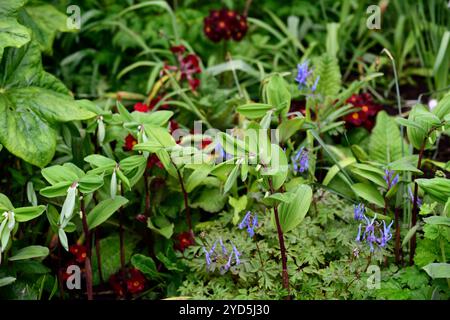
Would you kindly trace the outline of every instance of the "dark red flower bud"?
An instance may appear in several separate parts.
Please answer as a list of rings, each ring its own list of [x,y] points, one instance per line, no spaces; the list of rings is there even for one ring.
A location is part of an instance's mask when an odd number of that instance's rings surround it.
[[[133,135],[129,134],[128,134],[125,139],[125,142],[123,148],[124,151],[129,151],[133,150],[134,145],[137,144],[137,140],[135,139]]]

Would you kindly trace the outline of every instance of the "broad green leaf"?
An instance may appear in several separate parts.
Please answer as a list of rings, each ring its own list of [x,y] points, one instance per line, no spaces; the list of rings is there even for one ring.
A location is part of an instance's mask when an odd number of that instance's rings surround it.
[[[204,164],[205,165],[201,165],[192,172],[188,178],[185,185],[186,189],[188,193],[195,189],[197,186],[201,185],[205,178],[208,176],[212,169],[212,167],[208,165]]]
[[[407,133],[408,139],[414,147],[415,149],[420,150],[423,145],[426,149],[432,147],[433,145],[428,139],[429,135],[434,140],[436,136],[436,132],[430,133],[432,128],[438,126],[440,123],[440,119],[434,114],[427,110],[425,106],[420,104],[416,104],[412,109],[409,114],[408,121],[415,123],[419,128],[415,127],[407,127]]]
[[[329,184],[332,179],[333,179],[340,170],[340,168],[344,169],[346,167],[356,162],[356,159],[352,157],[349,157],[338,162],[339,165],[336,164],[331,167],[328,171],[322,183],[325,186]]]
[[[157,233],[161,235],[167,239],[170,239],[173,234],[174,226],[174,224],[172,223],[167,223],[163,226],[159,228],[160,227],[155,226],[151,219],[152,218],[148,218],[147,223],[148,228],[149,228]]]
[[[132,256],[131,260],[131,264],[137,269],[146,275],[151,279],[154,279],[160,277],[160,275],[156,267],[156,264],[153,259],[144,255],[140,254],[136,254]]]
[[[0,14],[0,59],[2,56],[5,47],[14,47],[19,48],[24,45],[30,41],[30,33],[28,29],[17,22],[16,18],[6,17],[2,17]],[[10,1],[6,0],[4,1]]]
[[[380,207],[384,207],[384,200],[381,194],[376,188],[376,187],[371,184],[363,183],[358,183],[351,186],[352,189],[356,195]]]
[[[41,206],[27,207],[18,208],[14,210],[15,216],[16,221],[21,222],[25,222],[33,219],[39,216],[45,211],[46,207],[42,205]]]
[[[444,204],[447,202],[450,197],[450,179],[438,177],[431,179],[416,179],[415,181],[427,194],[431,196],[432,199],[440,202]]]
[[[230,190],[237,180],[237,178],[239,174],[239,165],[236,165],[231,172],[226,181],[224,185],[224,189],[223,191],[225,195],[229,190]]]
[[[291,94],[287,83],[280,74],[274,74],[268,79],[265,89],[268,104],[273,106],[279,113],[286,114],[290,108],[291,100]]]
[[[435,108],[433,108],[432,113],[436,115],[440,120],[443,120],[445,117],[446,116],[450,114],[450,92],[449,92],[440,100]]]
[[[250,119],[255,119],[264,117],[269,110],[273,109],[273,106],[269,104],[257,103],[250,103],[243,105],[239,106],[236,110],[241,114]]]
[[[165,111],[158,111],[149,113],[145,113],[136,111],[131,114],[131,115],[137,123],[142,124],[147,124],[153,126],[161,127],[165,125],[173,115],[172,111],[163,110]]]
[[[450,219],[449,217],[441,216],[433,216],[425,218],[424,217],[424,221],[428,224],[435,225],[442,225],[450,227]]]
[[[6,286],[11,284],[16,281],[16,278],[12,277],[4,277],[0,278],[0,287]]]
[[[398,160],[402,157],[401,141],[400,131],[394,119],[388,115],[385,111],[380,111],[377,115],[375,126],[370,137],[369,148],[369,153],[371,160],[372,160],[385,164]]]
[[[26,0],[10,0],[6,1],[2,1],[0,4],[0,15],[10,16],[13,15],[17,14],[18,10],[28,1]]]
[[[91,230],[100,225],[107,220],[121,207],[128,203],[128,199],[121,196],[117,196],[113,199],[104,200],[97,204],[91,211],[87,216],[88,225]]]
[[[247,206],[247,197],[248,196],[244,195],[239,198],[237,198],[229,197],[228,203],[233,207],[234,211],[233,219],[232,221],[234,225],[238,225],[236,224],[238,223],[240,218],[239,215],[240,212],[244,211]]]
[[[64,166],[56,165],[54,166],[48,167],[41,170],[41,173],[46,180],[52,185],[55,185],[62,182],[72,182],[76,181],[79,177],[77,174],[68,167]]]
[[[388,168],[395,171],[403,171],[414,172],[419,174],[423,174],[422,170],[417,169],[417,159],[418,159],[417,155],[412,155],[414,156],[407,156],[396,161],[392,162],[388,164]]]
[[[282,122],[278,127],[279,134],[279,138],[280,142],[285,142],[289,140],[294,134],[300,130],[306,118],[302,117],[297,117],[292,119],[288,119]]]
[[[288,232],[292,230],[296,227],[302,222],[308,211],[312,200],[312,189],[307,185],[299,185],[295,191],[293,191],[294,197],[292,201],[285,203],[286,202],[281,203],[278,207],[279,218],[281,227],[284,232]]]
[[[98,189],[102,187],[104,183],[103,176],[102,176],[87,174],[80,179],[78,180],[79,188],[80,192],[84,194],[93,192]]]
[[[14,209],[14,207],[11,202],[7,196],[1,193],[0,194],[0,212],[1,210],[3,214],[4,211],[13,211]]]
[[[94,154],[86,157],[83,159],[87,162],[93,167],[114,167],[116,164],[117,163],[113,160],[101,155]]]
[[[276,192],[284,183],[287,177],[288,171],[288,161],[286,157],[285,152],[280,146],[276,144],[272,144],[271,148],[271,152],[270,165],[267,170],[262,171],[265,180],[272,179],[272,186]],[[268,181],[267,184],[268,187]]]
[[[67,26],[67,15],[57,10],[54,6],[46,4],[41,5],[27,5],[19,12],[19,21],[33,32],[33,39],[38,42],[41,50],[46,52],[51,53],[54,39],[58,31],[63,32],[71,31]]]
[[[442,278],[450,278],[450,264],[446,263],[432,263],[423,267],[423,268],[431,278],[435,279]]]
[[[59,123],[77,120],[84,120],[94,117],[95,114],[82,108],[68,93],[67,88],[57,79],[43,70],[38,46],[34,41],[18,49],[12,48],[6,48],[0,64],[0,106],[0,142],[13,154],[36,166],[43,167],[52,160],[56,147],[56,127]]]
[[[315,61],[316,71],[315,69],[314,75],[315,77],[320,76],[320,79],[318,83],[316,93],[320,94],[330,100],[339,93],[341,86],[341,73],[339,68],[339,64],[336,58],[331,56],[328,54],[324,54]]]
[[[221,193],[220,189],[211,187],[204,187],[194,199],[190,205],[190,207],[195,208],[200,208],[207,212],[213,213],[218,212],[223,209],[224,205],[225,205],[227,200],[227,196]]]
[[[29,246],[21,249],[17,251],[15,255],[9,258],[9,261],[13,261],[29,259],[34,258],[41,258],[46,257],[49,253],[49,249],[46,247],[34,245],[33,246]]]

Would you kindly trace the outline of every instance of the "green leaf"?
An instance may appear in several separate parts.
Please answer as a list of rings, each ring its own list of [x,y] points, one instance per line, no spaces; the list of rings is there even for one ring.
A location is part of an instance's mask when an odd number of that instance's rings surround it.
[[[149,257],[145,256],[141,254],[136,254],[132,256],[131,260],[131,264],[137,269],[146,275],[151,279],[155,279],[161,276],[157,270],[156,265],[153,259]]]
[[[78,179],[79,177],[75,172],[68,167],[66,166],[55,165],[55,166],[48,167],[41,170],[41,173],[46,180],[52,185],[55,185],[62,182],[68,182],[72,183]]]
[[[279,112],[277,113],[285,114],[289,111],[291,102],[291,94],[287,83],[280,74],[274,74],[268,80],[265,88],[267,99],[268,104],[272,105]]]
[[[338,162],[338,164],[333,165],[328,171],[322,183],[323,185],[327,186],[340,170],[341,168],[343,169],[348,166],[354,163],[356,163],[356,159],[352,157],[350,157],[342,160]]]
[[[161,235],[167,239],[170,239],[173,234],[174,226],[174,224],[173,223],[169,223],[167,222],[166,224],[159,228],[154,225],[151,219],[152,218],[148,218],[147,223],[148,228],[149,228],[157,233]]]
[[[104,279],[109,279],[110,276],[115,273],[118,272],[121,266],[121,255],[119,235],[115,234],[116,235],[109,236],[99,241],[100,247],[100,254],[102,266],[102,274]],[[124,238],[124,243],[125,263],[128,263],[133,253],[133,251],[136,246],[138,239],[134,235],[129,233],[125,233]],[[96,272],[98,269],[96,252],[97,251],[93,250],[93,256],[91,260],[92,264],[93,276],[93,284],[97,286],[100,282],[99,274]]]
[[[428,224],[433,225],[442,225],[450,227],[450,219],[449,217],[439,216],[433,216],[425,218],[424,217],[424,221]]]
[[[58,31],[63,32],[71,31],[67,27],[67,16],[63,13],[58,11],[54,6],[45,4],[43,5],[26,5],[23,10],[20,11],[19,17],[19,21],[30,29],[32,30],[34,40],[38,42],[41,50],[51,54],[54,39]]]
[[[409,242],[409,241],[413,236],[415,234],[419,227],[419,225],[417,224],[409,230],[408,231],[402,243],[402,247],[406,246]]]
[[[201,165],[192,172],[188,178],[185,185],[187,193],[188,192],[189,193],[194,190],[197,186],[201,185],[204,180],[209,174],[211,172],[212,168],[210,165],[204,164],[202,165]]]
[[[234,211],[233,219],[232,221],[234,225],[238,225],[236,224],[238,223],[240,218],[239,215],[240,212],[244,211],[247,205],[247,197],[248,196],[244,195],[239,198],[237,198],[229,197],[228,203],[233,207]]]
[[[2,277],[4,278],[0,278],[0,287],[6,286],[11,284],[12,283],[17,279],[13,277]]]
[[[337,59],[328,54],[324,54],[315,61],[316,69],[314,73],[314,77],[321,76],[317,86],[316,93],[321,94],[322,96],[331,98],[335,96],[339,93],[341,86],[341,75]]]
[[[280,142],[285,142],[289,140],[294,134],[300,130],[302,126],[305,121],[305,117],[298,117],[290,119],[289,119],[282,122],[278,127],[279,134],[279,138]]]
[[[371,159],[378,162],[386,164],[397,160],[402,157],[401,146],[401,140],[400,131],[394,119],[385,112],[381,110],[377,115],[375,126],[370,137],[369,146],[369,154]]]
[[[239,175],[239,165],[235,165],[235,166],[228,177],[224,185],[224,189],[223,191],[225,195],[233,186],[236,183],[238,175]]]
[[[432,263],[423,267],[423,268],[431,278],[435,279],[440,278],[450,278],[450,264],[446,263]]]
[[[278,206],[279,218],[281,227],[284,232],[288,232],[292,230],[296,227],[302,222],[308,211],[312,200],[312,189],[307,185],[299,185],[295,191],[293,191],[294,195],[293,200],[287,203],[283,202]]]
[[[431,196],[432,199],[440,202],[445,204],[450,197],[450,179],[438,177],[431,179],[416,179],[415,181],[427,194]]]
[[[227,196],[223,195],[218,188],[214,188],[204,187],[200,192],[194,199],[189,207],[196,208],[200,208],[208,212],[214,213],[221,211],[225,204],[227,200]]]
[[[7,196],[1,193],[0,194],[0,212],[1,210],[3,214],[4,211],[14,211],[14,207],[11,202]]]
[[[19,48],[24,45],[30,41],[30,34],[29,30],[25,27],[19,24],[15,18],[7,17],[0,17],[0,59],[3,53],[5,47],[14,47]]]
[[[440,119],[435,115],[429,111],[425,106],[420,104],[416,104],[412,109],[409,114],[408,121],[416,124],[420,128],[409,126],[411,127],[407,127],[407,133],[408,139],[414,147],[415,149],[420,150],[425,141],[425,149],[432,147],[432,144],[428,141],[428,137],[432,128],[438,126],[440,123]],[[435,138],[435,133],[430,136]]]
[[[166,125],[169,120],[173,115],[172,111],[163,110],[165,111],[158,111],[149,113],[145,113],[136,111],[131,114],[131,115],[137,123],[141,124],[145,124],[158,127],[162,127],[162,126]]]
[[[68,251],[69,251],[68,241],[67,236],[64,230],[62,229],[58,229],[58,236],[60,243],[65,250]]]
[[[94,168],[103,167],[112,167],[116,166],[116,162],[113,160],[101,155],[94,154],[86,157],[83,159],[87,162]]]
[[[440,100],[435,108],[433,108],[432,113],[436,115],[440,120],[443,120],[449,113],[450,115],[450,92],[449,92]]]
[[[384,207],[384,200],[381,194],[376,188],[376,187],[371,184],[362,183],[358,183],[351,186],[352,190],[354,191],[356,195],[380,207]]]
[[[33,219],[39,216],[45,211],[46,207],[42,205],[39,206],[18,208],[14,210],[15,216],[16,221],[21,222],[25,222]]]
[[[103,176],[100,176],[91,174],[87,174],[78,180],[80,192],[84,194],[91,193],[98,189],[102,187],[104,183]]]
[[[272,179],[272,186],[276,192],[284,183],[287,177],[288,171],[288,161],[285,152],[280,146],[276,144],[272,144],[271,148],[271,152],[270,165],[267,169],[262,171],[262,174],[265,175],[264,180]]]
[[[250,119],[255,119],[264,117],[269,110],[273,109],[272,105],[268,104],[258,103],[247,103],[236,108],[237,112]]]
[[[87,220],[90,231],[91,230],[100,225],[111,217],[113,213],[117,211],[121,207],[128,203],[128,199],[121,196],[117,196],[113,199],[109,199],[102,201],[95,206],[87,216]]]
[[[46,247],[34,245],[33,246],[29,246],[21,249],[17,251],[15,255],[9,258],[9,261],[26,260],[26,259],[37,258],[41,258],[46,257],[49,253],[49,249]]]
[[[395,171],[403,171],[414,172],[419,174],[423,174],[422,170],[417,169],[417,161],[418,157],[415,155],[411,156],[407,156],[396,161],[392,162],[388,164],[388,168]]]
[[[0,141],[11,153],[36,166],[43,167],[52,160],[56,148],[56,127],[58,123],[93,118],[95,114],[82,108],[68,93],[67,88],[57,79],[43,70],[39,49],[36,43],[32,42],[18,49],[7,48],[0,63],[0,105]]]
[[[0,15],[3,15],[8,16],[17,14],[18,10],[28,1],[26,0],[10,0],[6,1],[2,1],[0,4]]]

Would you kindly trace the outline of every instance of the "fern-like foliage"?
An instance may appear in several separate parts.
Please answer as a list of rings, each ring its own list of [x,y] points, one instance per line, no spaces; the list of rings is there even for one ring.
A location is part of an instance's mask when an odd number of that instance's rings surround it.
[[[334,97],[338,94],[341,88],[341,74],[339,66],[337,59],[328,54],[324,54],[315,61],[315,75],[321,77],[318,83],[317,92],[327,99]]]

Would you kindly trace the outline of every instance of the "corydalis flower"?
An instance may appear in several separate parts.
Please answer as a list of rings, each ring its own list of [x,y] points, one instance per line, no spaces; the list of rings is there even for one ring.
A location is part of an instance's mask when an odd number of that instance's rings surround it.
[[[220,264],[226,262],[226,264],[220,267],[221,272],[226,272],[231,268],[234,258],[234,265],[240,265],[240,259],[241,253],[237,249],[235,245],[231,243],[232,247],[231,251],[228,250],[223,242],[221,238],[215,241],[210,250],[207,250],[203,245],[202,249],[205,255],[207,270],[211,269],[212,262]],[[216,247],[218,241],[221,247],[221,252],[216,252]]]
[[[305,147],[301,147],[299,151],[292,157],[291,158],[293,164],[293,168],[294,172],[298,172],[303,173],[304,171],[308,170],[309,166],[309,162],[308,153],[304,148]]]
[[[253,237],[255,233],[254,230],[258,225],[258,221],[257,216],[256,214],[252,216],[251,212],[249,210],[241,222],[238,226],[239,229],[243,229],[243,228],[247,227],[247,231],[250,237]]]
[[[307,59],[306,61],[302,63],[297,65],[297,75],[295,79],[296,82],[298,82],[298,88],[301,90],[306,87],[308,86],[308,81],[312,75],[313,73],[312,69],[309,68],[309,63]],[[313,93],[316,89],[320,78],[318,75],[314,81],[313,85],[311,86],[311,90]]]
[[[364,218],[365,208],[364,204],[362,203],[361,203],[357,205],[354,205],[354,219],[358,221],[358,220],[362,220]]]
[[[387,190],[389,190],[397,184],[399,180],[399,176],[398,174],[394,176],[394,173],[396,173],[392,170],[385,169],[385,174],[383,178],[387,184]]]
[[[358,232],[357,236],[355,240],[358,242],[364,241],[368,244],[370,248],[370,252],[375,252],[375,245],[377,245],[381,248],[384,248],[392,237],[392,234],[390,229],[393,223],[393,220],[387,227],[384,219],[382,224],[376,221],[376,214],[372,220],[363,215],[363,218],[365,223],[364,232],[362,232],[363,224],[364,223],[360,223],[358,227]],[[378,237],[375,235],[377,234],[381,235]]]

